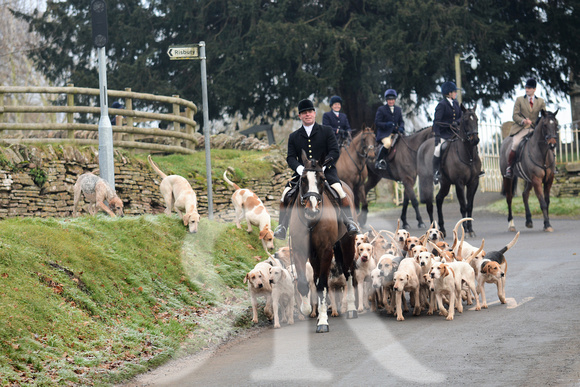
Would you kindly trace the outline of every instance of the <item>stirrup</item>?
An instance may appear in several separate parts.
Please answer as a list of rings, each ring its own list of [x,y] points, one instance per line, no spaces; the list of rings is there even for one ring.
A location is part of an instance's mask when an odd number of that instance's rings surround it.
[[[382,159],[381,159],[377,161],[375,165],[375,168],[381,170],[385,170],[387,169],[387,165],[386,160]]]
[[[274,232],[274,237],[277,239],[282,240],[286,239],[286,231],[287,233],[286,227],[282,225],[278,225]]]
[[[478,176],[479,177],[484,177],[486,173],[485,170],[481,170],[481,171]]]
[[[439,184],[440,180],[440,173],[439,171],[435,171],[433,177],[433,181],[435,185]]]
[[[509,179],[513,179],[513,173],[512,168],[511,166],[507,166],[505,174],[505,177]]]

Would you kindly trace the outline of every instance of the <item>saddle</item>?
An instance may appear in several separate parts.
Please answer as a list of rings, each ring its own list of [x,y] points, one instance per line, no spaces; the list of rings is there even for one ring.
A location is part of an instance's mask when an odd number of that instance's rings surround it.
[[[521,159],[524,152],[523,152],[525,145],[529,140],[533,134],[533,132],[529,133],[525,136],[522,139],[516,150],[516,154],[515,159],[516,162],[521,162]]]

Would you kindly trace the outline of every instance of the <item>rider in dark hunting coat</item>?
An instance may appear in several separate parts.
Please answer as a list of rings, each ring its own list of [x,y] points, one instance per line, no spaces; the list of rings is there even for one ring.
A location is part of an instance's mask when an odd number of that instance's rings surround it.
[[[340,112],[343,102],[340,96],[335,95],[330,98],[330,102],[331,111],[323,113],[322,125],[329,126],[333,128],[337,141],[343,140],[351,135],[352,130],[347,117],[346,114]]]
[[[441,87],[442,93],[444,98],[440,100],[435,110],[433,126],[433,130],[435,134],[435,147],[433,161],[434,183],[438,185],[440,177],[440,164],[441,148],[446,147],[445,142],[453,137],[452,125],[458,125],[460,119],[462,115],[462,111],[459,104],[456,99],[457,93],[457,88],[454,82],[445,82]]]
[[[404,134],[404,122],[401,108],[395,105],[397,94],[394,89],[388,89],[384,94],[388,105],[379,107],[376,113],[375,119],[375,123],[377,130],[377,142],[381,142],[382,145],[375,167],[381,170],[387,170],[387,164],[386,159],[393,140],[394,134],[399,133]]]
[[[343,216],[343,221],[349,234],[355,234],[360,232],[358,227],[354,220],[350,208],[350,200],[343,189],[334,164],[339,158],[339,148],[332,128],[315,123],[315,109],[312,101],[306,99],[299,102],[298,107],[302,126],[290,135],[288,141],[287,163],[294,172],[293,178],[286,186],[283,192],[280,205],[280,212],[279,225],[274,232],[274,236],[279,239],[285,239],[290,217],[287,213],[287,207],[290,202],[292,194],[287,195],[293,186],[297,184],[304,169],[301,156],[304,149],[308,158],[318,160],[324,155],[334,160],[327,164],[324,171],[326,179],[330,185],[338,194],[341,200]]]

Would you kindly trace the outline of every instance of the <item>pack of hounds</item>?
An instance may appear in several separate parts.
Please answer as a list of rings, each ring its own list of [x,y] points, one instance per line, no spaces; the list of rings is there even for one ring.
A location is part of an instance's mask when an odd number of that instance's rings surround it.
[[[353,280],[358,313],[385,311],[386,315],[394,315],[399,322],[404,320],[404,314],[413,309],[413,315],[420,316],[424,310],[428,316],[437,312],[448,320],[454,320],[455,311],[463,313],[463,303],[474,305],[476,311],[488,307],[485,291],[485,284],[495,284],[500,303],[506,303],[505,288],[506,284],[507,262],[504,254],[517,243],[519,233],[502,249],[495,251],[484,251],[484,239],[478,247],[465,242],[462,223],[473,218],[463,218],[456,223],[453,232],[453,241],[451,245],[442,240],[442,236],[435,221],[423,235],[413,237],[407,230],[399,228],[399,222],[395,231],[382,230],[378,231],[371,227],[371,231],[356,236],[355,261]],[[280,328],[280,321],[294,324],[294,307],[300,303],[300,296],[294,284],[296,278],[289,247],[282,247],[266,260],[257,264],[245,277],[243,282],[247,283],[252,306],[253,322],[258,323],[258,297],[265,297],[264,315],[270,320],[274,320],[274,328]],[[333,318],[347,312],[347,282],[343,273],[339,272],[333,262],[329,278],[329,304]],[[313,282],[312,268],[307,262],[306,273],[309,283],[312,312],[310,317],[317,316],[316,288]],[[305,319],[297,309],[298,318]]]
[[[453,230],[453,241],[451,245],[443,240],[435,221],[423,235],[413,236],[398,224],[394,231],[373,229],[355,237],[355,259],[353,280],[358,313],[383,309],[401,321],[405,319],[403,315],[413,309],[413,315],[418,316],[425,310],[428,316],[436,312],[452,321],[456,312],[463,313],[463,301],[468,305],[475,303],[475,311],[488,307],[484,287],[486,283],[495,284],[500,303],[506,303],[505,289],[507,269],[507,261],[504,254],[517,243],[519,232],[503,249],[485,252],[483,239],[478,247],[465,242],[462,223],[473,218],[465,218],[458,221]],[[264,313],[269,320],[274,320],[274,328],[280,328],[280,321],[293,325],[295,312],[302,321],[305,317],[294,308],[301,303],[296,286],[296,274],[289,247],[282,247],[273,256],[269,252],[274,250],[274,239],[270,216],[263,203],[255,193],[228,180],[227,169],[223,175],[225,182],[235,190],[232,196],[236,226],[241,229],[241,221],[245,219],[247,232],[252,232],[252,225],[259,228],[258,238],[269,255],[267,260],[260,262],[244,276],[243,282],[247,283],[252,307],[252,321],[258,324],[258,296],[266,299]],[[179,175],[165,175],[148,155],[149,164],[161,179],[160,190],[166,205],[165,214],[170,215],[174,209],[190,232],[197,233],[200,217],[197,208],[196,194],[187,180]],[[112,216],[123,215],[123,203],[105,180],[91,173],[80,175],[74,187],[74,199],[73,216],[77,216],[77,207],[82,193],[89,204],[89,212],[94,215],[100,208]],[[330,270],[328,298],[333,318],[347,312],[347,282],[345,276],[333,263]],[[312,310],[310,317],[317,317],[317,297],[312,267],[307,262],[306,273],[309,285]]]

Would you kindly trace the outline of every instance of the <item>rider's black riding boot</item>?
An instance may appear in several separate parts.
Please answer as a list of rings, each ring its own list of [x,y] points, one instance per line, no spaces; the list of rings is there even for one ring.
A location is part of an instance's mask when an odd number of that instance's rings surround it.
[[[389,149],[383,146],[382,146],[378,156],[377,158],[377,162],[375,164],[375,168],[379,170],[386,170],[387,168],[387,163],[386,158],[389,152]]]
[[[286,238],[286,234],[287,230],[289,217],[287,215],[287,206],[285,202],[281,200],[280,205],[279,224],[277,227],[274,232],[274,237],[278,239],[283,240]]]
[[[350,205],[350,200],[347,196],[341,199],[341,203],[343,218],[343,222],[346,228],[348,234],[352,236],[360,233],[361,232],[357,224],[353,219],[353,217]]]
[[[433,180],[434,184],[438,184],[440,179],[440,157],[436,156],[434,156],[433,159]]]
[[[507,178],[512,179],[513,177],[513,167],[515,160],[516,152],[512,150],[510,150],[510,152],[508,156],[508,165],[506,169],[505,176]]]

